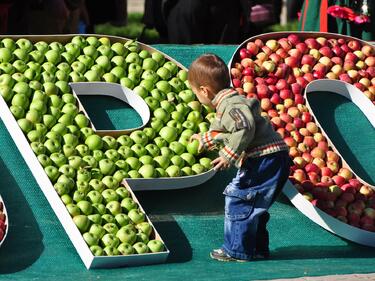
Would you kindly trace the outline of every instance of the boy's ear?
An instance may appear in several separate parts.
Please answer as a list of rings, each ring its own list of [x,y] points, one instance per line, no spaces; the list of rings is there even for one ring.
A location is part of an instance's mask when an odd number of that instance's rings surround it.
[[[199,91],[200,89],[201,94],[207,97],[208,97],[210,91],[208,87],[206,86],[200,86]]]

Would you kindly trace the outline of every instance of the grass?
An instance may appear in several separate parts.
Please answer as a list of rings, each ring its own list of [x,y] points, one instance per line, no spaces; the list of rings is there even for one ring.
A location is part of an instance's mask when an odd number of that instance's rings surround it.
[[[160,42],[160,38],[158,32],[154,29],[144,29],[144,25],[142,22],[143,13],[129,13],[128,16],[128,24],[124,26],[114,26],[108,23],[104,24],[97,25],[95,28],[95,33],[99,34],[103,34],[123,37],[133,39],[138,39],[138,40],[148,44],[163,43],[167,42]],[[298,23],[296,20],[295,22],[291,22],[284,25],[273,25],[265,29],[265,32],[295,31],[297,30]]]

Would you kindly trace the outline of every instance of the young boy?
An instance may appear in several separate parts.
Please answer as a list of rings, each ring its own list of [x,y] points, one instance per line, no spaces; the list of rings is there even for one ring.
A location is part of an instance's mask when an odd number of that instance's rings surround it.
[[[223,148],[219,152],[219,157],[213,160],[214,169],[221,170],[234,165],[238,168],[238,172],[223,192],[225,199],[224,243],[220,249],[213,250],[209,255],[214,259],[222,261],[244,261],[269,257],[269,240],[266,225],[270,216],[268,210],[282,189],[289,175],[290,161],[288,153],[288,147],[278,133],[274,131],[268,119],[261,116],[260,102],[256,99],[247,99],[230,87],[230,78],[227,66],[218,56],[211,54],[205,54],[196,59],[191,65],[188,74],[188,79],[193,91],[200,102],[216,110],[216,118],[206,133],[192,135],[192,139],[200,140],[200,148],[211,150],[220,144]]]

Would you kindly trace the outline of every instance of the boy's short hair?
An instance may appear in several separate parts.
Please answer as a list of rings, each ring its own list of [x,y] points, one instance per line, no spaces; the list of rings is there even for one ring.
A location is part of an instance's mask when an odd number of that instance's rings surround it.
[[[229,71],[226,64],[221,58],[214,54],[204,54],[193,61],[189,69],[188,73],[188,77],[189,83],[195,87],[206,86],[210,87],[215,93],[219,92],[223,89],[230,87],[230,80]]]

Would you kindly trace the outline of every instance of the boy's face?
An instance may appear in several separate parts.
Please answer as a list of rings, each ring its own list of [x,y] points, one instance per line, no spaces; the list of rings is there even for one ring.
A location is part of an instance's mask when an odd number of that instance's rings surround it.
[[[208,106],[214,109],[214,107],[212,103],[214,96],[208,87],[204,86],[196,87],[192,85],[191,86],[192,90],[197,97],[199,101],[203,104]]]

